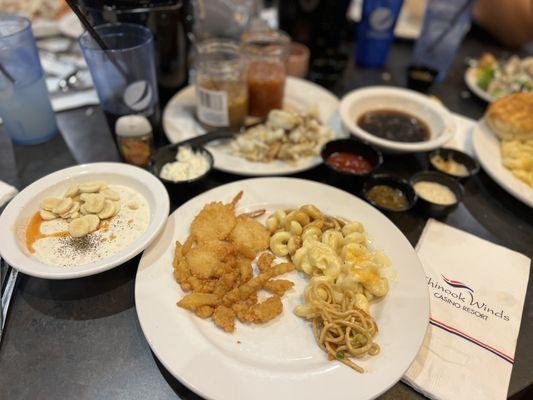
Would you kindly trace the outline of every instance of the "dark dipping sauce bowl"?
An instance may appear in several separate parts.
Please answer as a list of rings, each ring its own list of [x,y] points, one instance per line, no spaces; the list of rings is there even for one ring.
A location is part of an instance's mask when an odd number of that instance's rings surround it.
[[[413,207],[417,201],[417,196],[411,185],[405,180],[390,175],[382,174],[370,176],[364,183],[363,186],[362,193],[367,202],[379,209],[387,213],[395,213],[407,211]],[[407,207],[400,209],[388,208],[376,202],[369,197],[369,193],[372,188],[379,185],[383,185],[401,191],[407,201]]]
[[[407,69],[407,86],[411,89],[415,90],[419,92],[426,93],[432,85],[438,73],[436,69],[423,65],[410,65]]]
[[[206,149],[200,146],[190,145],[183,145],[176,143],[159,148],[151,158],[149,167],[151,172],[161,180],[165,186],[170,196],[174,202],[182,203],[206,190],[206,179],[213,168],[214,163],[214,159],[211,153]],[[178,150],[182,146],[190,147],[193,152],[198,152],[203,154],[208,158],[209,168],[205,173],[193,179],[175,182],[160,177],[160,172],[165,164],[176,161],[176,157]]]
[[[321,156],[324,163],[330,172],[330,176],[334,182],[338,183],[345,187],[355,187],[360,186],[363,181],[377,169],[382,165],[383,159],[382,153],[377,149],[370,145],[351,138],[339,139],[331,141],[325,144],[321,151]],[[370,170],[362,172],[351,172],[340,169],[331,164],[329,158],[336,153],[346,153],[361,157],[367,161],[370,165]]]
[[[449,148],[440,148],[431,152],[428,156],[428,160],[432,170],[438,171],[448,176],[461,181],[465,181],[470,177],[478,173],[480,168],[479,163],[472,157],[465,153],[461,151]],[[443,170],[434,164],[433,159],[435,156],[439,156],[445,160],[451,159],[465,166],[468,172],[468,175],[462,176],[454,175]]]
[[[431,202],[417,193],[418,199],[417,207],[423,212],[428,215],[437,218],[446,216],[451,211],[456,208],[462,199],[464,190],[461,184],[457,180],[450,177],[439,172],[431,171],[423,171],[411,176],[410,183],[416,194],[415,184],[422,181],[440,184],[449,188],[455,196],[456,200],[455,203],[447,205]]]

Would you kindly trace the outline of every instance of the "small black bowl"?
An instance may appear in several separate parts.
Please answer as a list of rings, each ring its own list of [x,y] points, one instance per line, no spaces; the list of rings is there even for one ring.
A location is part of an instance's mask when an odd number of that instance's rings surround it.
[[[435,79],[438,73],[439,72],[435,69],[425,65],[410,65],[407,69],[407,86],[411,89],[424,93],[426,93],[434,82]]]
[[[412,208],[417,201],[417,196],[410,184],[406,181],[390,175],[382,174],[370,176],[364,183],[362,193],[367,202],[368,202],[379,209],[388,213],[397,213],[406,211]],[[408,202],[408,206],[403,209],[392,209],[381,205],[372,200],[368,197],[368,193],[375,185],[383,185],[391,187],[394,189],[398,189],[403,192]]]
[[[449,148],[439,148],[429,153],[428,158],[431,169],[438,171],[446,175],[459,180],[463,181],[474,175],[478,173],[480,168],[479,163],[472,157],[465,153],[461,151]],[[438,168],[433,162],[433,158],[436,156],[440,156],[446,160],[451,159],[459,163],[464,165],[468,171],[468,175],[462,176],[454,175],[443,170]]]
[[[380,167],[383,162],[383,157],[381,151],[370,145],[354,139],[352,138],[347,138],[345,139],[339,139],[331,141],[325,144],[321,151],[321,156],[324,163],[329,170],[332,171],[332,175],[337,178],[346,179],[354,178],[355,181],[361,182],[378,168]],[[330,155],[340,152],[345,152],[364,157],[372,166],[370,171],[358,173],[344,171],[336,168],[329,164],[327,160]]]
[[[206,178],[213,168],[214,160],[213,156],[208,150],[200,146],[190,145],[184,145],[191,148],[195,152],[199,152],[207,156],[209,167],[205,173],[193,179],[175,182],[160,177],[160,172],[165,164],[176,161],[176,157],[178,150],[182,145],[180,143],[176,143],[159,148],[151,158],[149,170],[162,181],[170,195],[177,202],[182,202],[187,200],[197,194],[203,191]]]
[[[442,173],[433,171],[424,171],[417,173],[411,177],[410,182],[418,197],[418,205],[421,210],[427,214],[434,217],[441,217],[446,215],[460,203],[462,199],[464,190],[461,184],[456,180]],[[433,202],[423,197],[418,193],[416,191],[415,184],[422,181],[438,183],[447,187],[453,192],[456,198],[456,202],[452,204],[446,205]]]

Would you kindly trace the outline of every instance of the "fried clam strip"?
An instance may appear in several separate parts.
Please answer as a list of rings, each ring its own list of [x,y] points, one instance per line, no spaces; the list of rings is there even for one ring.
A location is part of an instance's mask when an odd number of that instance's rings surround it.
[[[280,296],[274,295],[264,301],[253,306],[252,305],[251,311],[253,318],[253,323],[265,323],[280,315],[283,310],[283,305]]]
[[[253,276],[253,272],[252,263],[250,259],[243,256],[239,256],[236,261],[240,274],[240,278],[241,284],[244,283],[248,282]]]
[[[265,283],[263,288],[271,293],[279,296],[283,296],[286,291],[290,289],[295,285],[292,281],[280,279],[276,280],[269,280]]]
[[[222,303],[226,306],[230,306],[236,302],[243,301],[247,299],[253,294],[261,290],[263,286],[271,277],[269,274],[261,274],[254,277],[247,282],[240,286],[235,288],[222,297]]]
[[[253,293],[248,299],[234,303],[231,306],[237,317],[241,322],[246,323],[250,323],[254,320],[250,310],[253,306],[257,304],[258,298],[257,293]]]
[[[232,307],[240,321],[244,323],[255,323],[259,324],[266,323],[282,313],[283,309],[283,305],[279,296],[275,295],[271,296],[261,303],[257,303],[257,299],[256,295],[254,295],[247,300],[234,304]]]
[[[257,292],[262,289],[266,289],[266,286],[271,278],[291,271],[296,267],[291,263],[282,263],[270,267],[268,271],[253,278],[245,284],[233,290],[223,297],[222,302],[224,306],[231,307],[235,312],[238,319],[244,323],[256,323],[260,324],[270,321],[283,311],[283,307],[280,296],[276,293],[261,303],[257,303]],[[293,286],[293,282],[282,280],[272,282],[282,282],[283,289],[275,284],[271,288],[276,287],[282,295],[287,289]]]
[[[188,264],[184,256],[183,251],[184,246],[178,241],[176,243],[174,260],[173,261],[173,266],[174,270],[173,275],[177,283],[179,283],[184,291],[189,291],[193,288],[188,281],[191,275],[190,269]]]
[[[283,262],[285,263],[274,264],[269,271],[271,275],[271,277],[275,277],[292,271],[295,269],[295,265],[291,262]]]
[[[216,325],[222,329],[227,332],[233,332],[235,329],[235,321],[236,315],[235,311],[231,308],[221,305],[216,308],[212,316],[213,321]]]
[[[227,293],[222,299],[222,303],[227,306],[228,306],[234,303],[248,299],[251,295],[256,293],[264,287],[265,283],[273,277],[287,273],[294,270],[295,268],[294,264],[288,262],[286,263],[282,263],[271,266],[267,271],[256,276],[249,280],[249,281]]]
[[[208,318],[212,316],[214,311],[215,310],[213,306],[207,305],[206,305],[198,307],[195,311],[195,314],[201,318],[205,318],[204,319]]]
[[[272,264],[275,259],[275,255],[270,252],[263,252],[259,257],[257,261],[257,264],[260,271],[262,273],[266,272],[272,265]]]
[[[221,304],[221,299],[218,295],[211,293],[200,293],[194,292],[184,296],[177,304],[180,307],[188,309],[192,311],[196,311],[199,307],[206,306],[215,306]]]

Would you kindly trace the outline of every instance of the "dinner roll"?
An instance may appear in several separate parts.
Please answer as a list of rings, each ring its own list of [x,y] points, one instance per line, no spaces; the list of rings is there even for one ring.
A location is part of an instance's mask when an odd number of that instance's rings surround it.
[[[523,92],[519,93],[514,93],[497,100],[489,106],[485,115],[485,121],[499,138],[504,139],[528,140],[533,138],[533,93],[529,92]]]

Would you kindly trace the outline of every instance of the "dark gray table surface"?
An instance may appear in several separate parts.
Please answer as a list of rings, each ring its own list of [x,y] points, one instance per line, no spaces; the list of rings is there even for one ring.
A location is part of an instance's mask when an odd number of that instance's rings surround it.
[[[141,331],[135,310],[134,288],[135,276],[139,256],[127,263],[106,273],[77,280],[51,281],[20,275],[0,350],[0,399],[145,399],[200,398],[183,386],[164,369],[152,353]],[[14,145],[0,127],[0,178],[21,189],[46,174],[75,164],[102,161],[119,161],[103,115],[98,107],[89,107],[60,113],[58,119],[61,134],[45,144],[29,147]],[[445,219],[446,223],[532,257],[533,222],[531,209],[510,196],[484,173],[467,181],[464,202]],[[487,105],[467,91],[463,81],[465,56],[478,56],[485,50],[501,53],[501,49],[475,34],[470,34],[461,47],[446,81],[433,89],[432,93],[438,97],[453,111],[475,119],[481,117]],[[379,84],[405,86],[405,68],[409,61],[412,44],[400,41],[393,46],[386,71],[358,69],[351,63],[332,88],[339,96],[356,87]],[[528,288],[508,396],[524,399],[533,383],[533,289],[530,281]],[[382,169],[405,177],[428,166],[424,155],[404,156],[388,157]],[[415,246],[426,220],[423,215],[413,211],[395,216],[393,220]],[[417,399],[423,397],[404,384],[399,383],[380,398],[385,399]],[[242,178],[214,171],[207,183],[207,188]],[[327,181],[325,168],[321,166],[297,176],[320,181]],[[504,274],[505,265],[493,265],[486,268],[501,268]],[[173,209],[180,204],[174,200]]]

